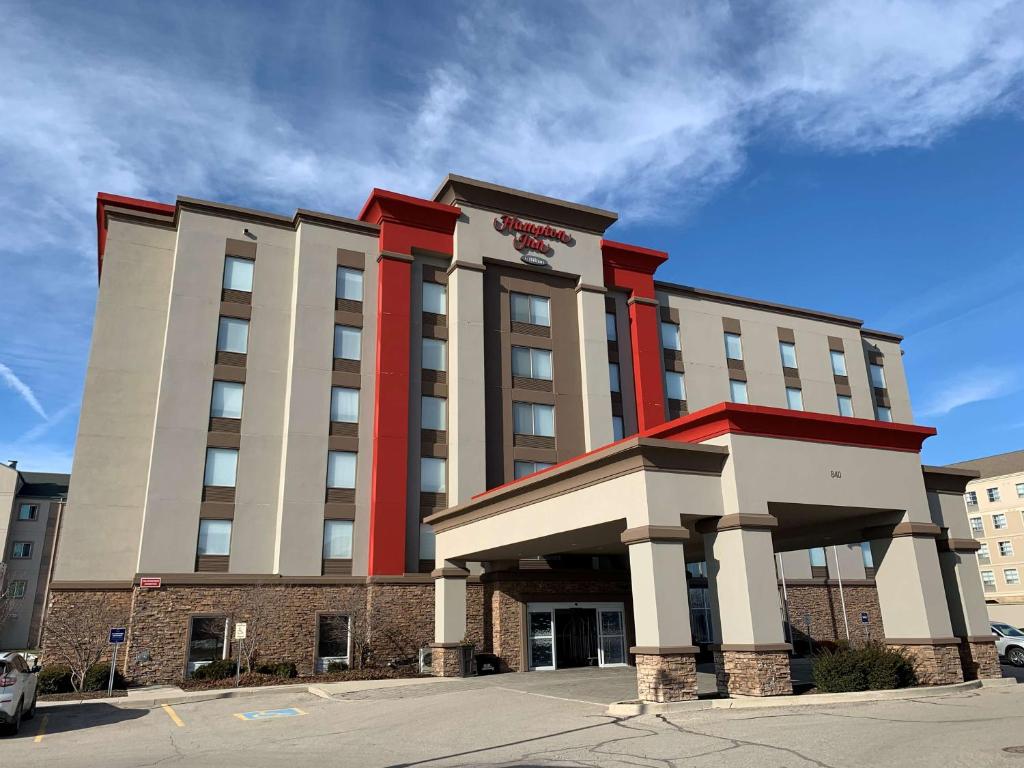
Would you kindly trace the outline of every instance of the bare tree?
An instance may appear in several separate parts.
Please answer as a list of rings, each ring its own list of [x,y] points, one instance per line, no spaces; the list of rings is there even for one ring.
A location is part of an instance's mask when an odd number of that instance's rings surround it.
[[[270,624],[274,615],[279,612],[275,604],[275,589],[263,583],[258,582],[243,590],[233,606],[235,622],[244,622],[246,626],[246,638],[238,642],[240,658],[244,661],[245,672],[253,672],[258,660],[261,648],[271,634]]]
[[[44,652],[47,657],[56,659],[68,666],[71,672],[72,685],[76,691],[81,691],[86,674],[90,667],[100,662],[110,649],[109,640],[109,628],[127,626],[126,617],[121,609],[102,601],[85,601],[77,605],[65,606],[63,610],[54,611],[51,604],[47,620],[47,640]]]
[[[9,621],[15,617],[16,613],[13,593],[10,585],[0,582],[0,630],[2,630],[7,623]]]

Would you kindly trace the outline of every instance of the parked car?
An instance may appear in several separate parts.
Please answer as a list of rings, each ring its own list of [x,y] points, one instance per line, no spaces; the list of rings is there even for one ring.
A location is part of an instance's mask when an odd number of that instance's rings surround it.
[[[15,734],[20,730],[21,719],[30,719],[35,715],[37,700],[37,678],[38,666],[30,666],[19,652],[0,653],[0,726],[4,726],[8,733]]]
[[[1024,632],[1014,626],[1001,622],[990,622],[992,631],[996,639],[996,646],[999,656],[1006,659],[1010,664],[1020,667],[1024,666]]]

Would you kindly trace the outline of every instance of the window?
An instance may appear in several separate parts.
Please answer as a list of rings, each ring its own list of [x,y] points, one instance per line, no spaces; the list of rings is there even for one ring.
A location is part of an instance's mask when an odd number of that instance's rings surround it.
[[[684,373],[669,371],[665,373],[665,383],[666,397],[673,400],[684,401],[686,400]]]
[[[552,352],[549,350],[518,346],[512,346],[512,376],[552,381]]]
[[[333,386],[331,393],[330,418],[331,422],[348,423],[358,423],[360,389]]]
[[[890,407],[878,406],[876,408],[877,416],[877,420],[884,422],[892,422],[893,420]]]
[[[999,541],[998,546],[999,552],[1001,557],[1009,557],[1013,556],[1014,552],[1013,547],[1011,541]]]
[[[977,506],[978,502],[977,499],[977,495],[975,491],[969,491],[964,494],[966,504],[973,506]]]
[[[1008,585],[1020,585],[1020,580],[1019,573],[1017,568],[1008,568],[1003,571],[1005,583]]]
[[[328,488],[343,489],[354,489],[356,472],[357,456],[356,452],[338,451],[330,451],[328,455],[327,484]]]
[[[229,256],[225,258],[223,281],[223,288],[227,290],[234,290],[244,292],[252,292],[254,262],[253,260]]]
[[[837,402],[838,408],[840,416],[850,417],[854,416],[853,404],[852,397],[845,395],[837,395]]]
[[[987,488],[986,491],[987,497],[989,502],[996,502],[1000,501],[1000,492],[997,487]]]
[[[361,328],[339,325],[335,325],[334,352],[335,359],[357,360],[361,359]]]
[[[886,384],[883,366],[876,364],[870,364],[869,366],[870,378],[872,386],[879,389],[886,389]]]
[[[794,410],[803,410],[802,391],[800,388],[788,387],[786,389],[786,399],[788,408]]]
[[[422,368],[427,370],[446,371],[446,342],[440,339],[424,338],[422,341]]]
[[[987,565],[990,561],[990,552],[988,544],[983,542],[980,546],[977,552],[977,556],[980,562]]]
[[[336,298],[360,302],[363,300],[363,273],[361,270],[339,266],[336,275]]]
[[[352,559],[353,520],[326,520],[324,526],[323,559]]]
[[[994,529],[1002,529],[1007,527],[1007,522],[1006,515],[1002,513],[998,513],[993,515],[992,521]]]
[[[610,391],[616,393],[621,392],[620,371],[620,366],[616,363],[609,363],[609,369]]]
[[[865,568],[874,568],[872,550],[869,542],[861,542],[860,546],[862,557],[862,561]]]
[[[514,434],[554,437],[554,406],[533,403],[513,402],[513,412]]]
[[[201,556],[229,556],[232,525],[232,520],[208,519],[201,519],[200,523],[197,550],[197,554]]]
[[[208,448],[204,480],[204,486],[234,487],[236,483],[236,477],[238,453],[238,449],[218,448]]]
[[[606,337],[608,341],[617,341],[617,336],[616,315],[613,313],[606,313],[605,317],[606,321]]]
[[[436,550],[435,534],[431,525],[421,523],[419,527],[419,560],[424,561],[434,561]]]
[[[429,282],[424,282],[422,290],[422,311],[440,315],[446,315],[447,311],[447,295],[446,286],[441,284]]]
[[[1017,483],[1015,486],[1016,493],[1018,498],[1024,498],[1024,483]]]
[[[238,382],[214,381],[210,409],[210,416],[216,418],[224,418],[237,419],[241,418],[243,399],[244,385]]]
[[[779,345],[781,358],[783,367],[797,369],[797,360],[795,343],[779,341]]]
[[[612,419],[613,433],[613,440],[617,441],[624,438],[624,424],[623,417],[613,415]]]
[[[733,403],[748,403],[747,386],[745,381],[735,380],[730,380],[729,384],[730,390],[730,398]]]
[[[208,663],[225,658],[228,647],[226,639],[228,621],[224,616],[206,617],[192,617],[190,623],[188,658],[188,672],[192,673],[198,668]]]
[[[33,549],[33,542],[14,542],[12,546],[12,558],[17,559],[27,559],[31,558]]]
[[[983,521],[981,517],[973,517],[969,518],[972,533],[977,534],[981,534],[984,532]]]
[[[726,354],[728,359],[739,360],[743,360],[741,338],[739,334],[729,333],[724,334]]]
[[[846,365],[845,354],[843,351],[831,350],[830,352],[831,364],[834,376],[842,376],[844,377],[848,375]]]
[[[217,351],[243,354],[247,354],[247,348],[249,321],[242,319],[227,317],[220,317],[217,341]]]
[[[511,318],[513,322],[521,322],[550,327],[550,302],[549,298],[518,293],[511,293],[510,301],[511,305]]]
[[[661,322],[661,342],[663,349],[670,350],[681,351],[681,342],[679,328],[677,324],[666,322]]]
[[[446,416],[446,399],[432,396],[421,396],[421,428],[431,430],[443,431],[447,429]]]
[[[22,599],[26,593],[27,585],[27,581],[23,580],[11,580],[8,591],[9,595],[12,599]]]
[[[317,642],[318,672],[325,672],[329,664],[334,663],[348,664],[349,654],[350,621],[348,616],[343,614],[330,613],[317,615]]]
[[[446,460],[442,458],[426,457],[421,457],[420,490],[423,492],[442,493],[446,493]]]
[[[812,567],[827,567],[826,553],[824,548],[820,547],[816,548],[808,549],[810,562]]]
[[[32,504],[20,504],[18,511],[18,515],[17,519],[20,521],[32,521],[37,519],[38,513],[38,505]]]
[[[986,592],[995,591],[996,587],[994,572],[990,571],[982,571],[981,574],[984,590]]]
[[[553,466],[551,463],[520,460],[514,461],[514,478],[519,479],[534,473]]]

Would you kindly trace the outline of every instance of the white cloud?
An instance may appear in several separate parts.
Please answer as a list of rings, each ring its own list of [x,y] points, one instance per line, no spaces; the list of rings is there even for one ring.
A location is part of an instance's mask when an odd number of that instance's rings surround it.
[[[7,366],[0,362],[0,377],[6,385],[16,392],[29,406],[34,411],[45,420],[49,418],[32,389],[26,384]]]
[[[1021,371],[1016,370],[979,367],[950,378],[940,383],[937,389],[925,396],[925,405],[919,409],[919,415],[925,417],[944,416],[957,408],[979,402],[1001,398],[1020,390],[1022,385]]]

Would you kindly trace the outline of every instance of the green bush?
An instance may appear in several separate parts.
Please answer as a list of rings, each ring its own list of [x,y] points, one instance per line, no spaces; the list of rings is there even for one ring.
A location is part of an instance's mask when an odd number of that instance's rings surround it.
[[[261,674],[266,674],[281,678],[294,678],[298,676],[297,667],[295,663],[290,661],[271,661],[256,666],[255,671]]]
[[[191,675],[192,679],[199,680],[219,680],[234,676],[236,672],[236,661],[233,659],[222,659],[210,662],[210,663],[196,669]]]
[[[327,664],[326,672],[331,673],[343,672],[348,670],[348,665],[344,662],[338,661],[334,661]]]
[[[89,692],[106,690],[109,682],[110,668],[109,663],[98,663],[89,667],[85,675],[83,682],[83,691]],[[114,676],[114,689],[118,690],[122,690],[126,688],[126,681],[120,672],[115,669]]]
[[[814,683],[820,692],[843,692],[890,689],[907,687],[916,684],[917,680],[911,663],[901,651],[889,649],[877,643],[858,648],[823,652],[814,657],[812,674]]]
[[[45,666],[37,675],[37,690],[39,694],[59,694],[72,692],[71,671],[67,666],[59,665]]]

